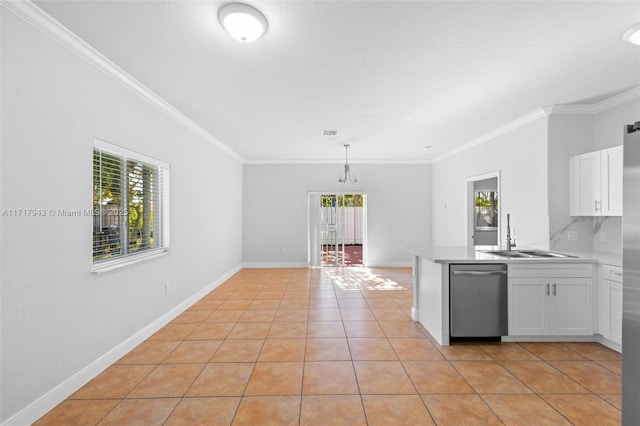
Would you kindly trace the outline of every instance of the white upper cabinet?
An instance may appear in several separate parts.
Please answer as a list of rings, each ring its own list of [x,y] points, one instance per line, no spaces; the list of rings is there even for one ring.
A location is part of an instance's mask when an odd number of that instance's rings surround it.
[[[601,151],[601,179],[602,201],[602,216],[622,216],[623,182],[623,146],[619,146]]]
[[[622,216],[622,184],[623,162],[623,146],[613,148],[592,152],[571,157],[570,162],[570,216]]]
[[[601,191],[600,187],[601,179],[601,156],[599,151],[596,151],[571,157],[570,162],[570,216],[593,216],[600,215]]]

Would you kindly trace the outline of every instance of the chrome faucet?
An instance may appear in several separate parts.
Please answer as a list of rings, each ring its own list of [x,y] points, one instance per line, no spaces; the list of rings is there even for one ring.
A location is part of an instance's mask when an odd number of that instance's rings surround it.
[[[511,214],[507,213],[507,229],[506,234],[507,250],[510,250],[509,251],[514,247],[516,247],[515,230],[514,228],[514,232],[513,239],[511,235],[510,224],[510,215]]]

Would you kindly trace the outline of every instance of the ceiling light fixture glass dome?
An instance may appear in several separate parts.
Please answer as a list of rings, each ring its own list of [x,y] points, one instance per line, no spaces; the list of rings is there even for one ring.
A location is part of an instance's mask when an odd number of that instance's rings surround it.
[[[219,20],[221,24],[230,35],[237,40],[243,43],[249,43],[253,42],[263,35],[267,29],[267,23],[266,19],[262,13],[256,9],[248,5],[239,3],[231,3],[220,8],[218,15]]]
[[[640,45],[640,24],[638,24],[633,27],[624,33],[623,37],[624,40],[636,45]]]

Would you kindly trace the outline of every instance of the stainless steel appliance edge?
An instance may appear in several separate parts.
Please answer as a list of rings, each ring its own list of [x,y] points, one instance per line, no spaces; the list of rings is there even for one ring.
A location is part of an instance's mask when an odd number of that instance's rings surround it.
[[[636,426],[640,424],[640,278],[640,121],[624,127],[624,166],[623,189],[623,321],[622,344],[623,355],[622,382],[622,424],[626,426]]]

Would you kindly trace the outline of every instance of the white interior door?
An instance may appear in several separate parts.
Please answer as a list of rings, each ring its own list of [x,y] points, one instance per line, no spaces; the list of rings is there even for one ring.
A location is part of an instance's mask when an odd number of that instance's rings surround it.
[[[467,215],[468,219],[467,236],[468,246],[472,247],[479,246],[499,246],[502,226],[501,215],[501,204],[499,201],[501,197],[500,183],[500,170],[485,174],[467,178],[468,195],[467,198]],[[494,217],[495,222],[490,224],[483,222],[479,217],[486,218],[487,214],[483,214],[483,208],[488,209]],[[485,202],[491,199],[491,203],[492,207],[482,207],[477,204],[479,197],[481,204],[483,197]]]

